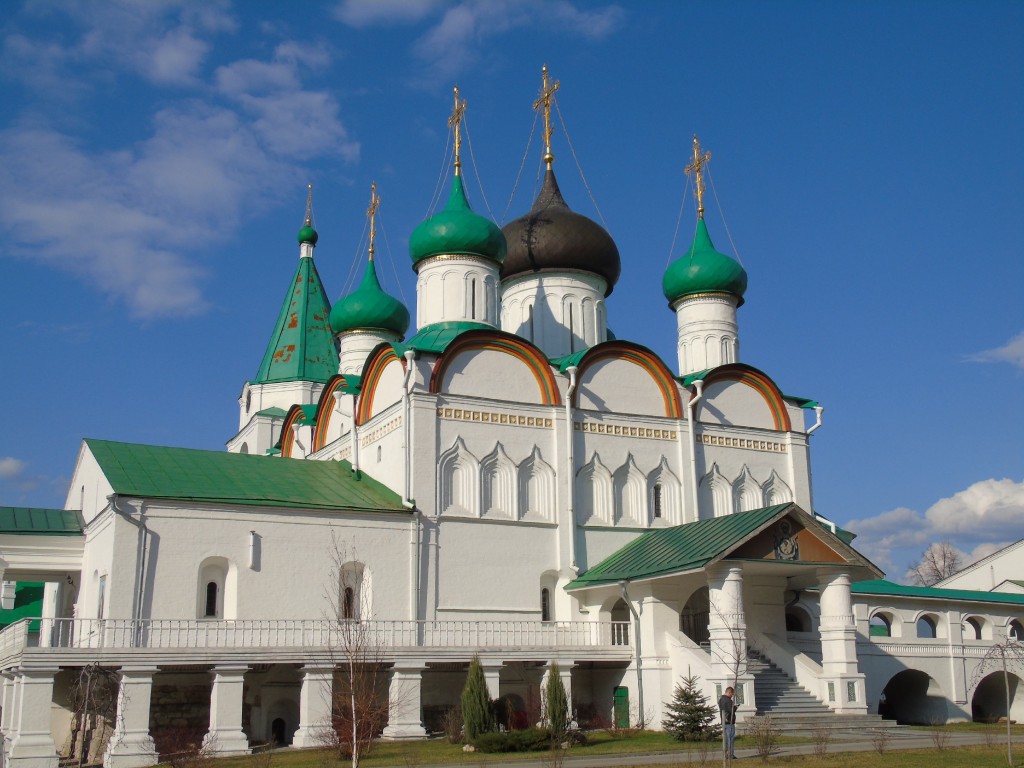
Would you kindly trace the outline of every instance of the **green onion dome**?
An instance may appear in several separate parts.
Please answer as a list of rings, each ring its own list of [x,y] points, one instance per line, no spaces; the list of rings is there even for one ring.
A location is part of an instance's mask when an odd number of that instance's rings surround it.
[[[699,218],[693,244],[685,255],[670,264],[663,276],[663,292],[671,305],[685,296],[701,293],[715,292],[732,294],[738,298],[738,305],[742,305],[748,279],[746,271],[737,261],[715,250],[708,234],[704,218]]]
[[[529,213],[507,224],[503,230],[508,243],[508,256],[503,264],[500,276],[502,281],[526,274],[541,272],[582,271],[600,275],[606,282],[606,295],[611,293],[621,273],[620,255],[614,241],[605,229],[590,219],[571,210],[563,199],[553,171],[549,168],[546,172],[542,187]]]
[[[307,243],[307,242],[315,246],[318,240],[318,235],[315,229],[311,225],[307,224],[298,231],[297,239],[300,244]]]
[[[330,312],[330,325],[333,332],[339,334],[354,330],[365,330],[376,329],[388,331],[403,337],[410,324],[410,315],[408,309],[398,300],[384,292],[377,277],[374,263],[371,259],[368,263],[361,284],[354,292],[336,302]]]
[[[444,209],[416,227],[410,238],[409,248],[414,267],[427,258],[439,255],[470,255],[484,257],[500,264],[506,256],[506,240],[501,230],[494,222],[473,212],[468,204],[461,176],[456,175],[453,180],[450,196]]]

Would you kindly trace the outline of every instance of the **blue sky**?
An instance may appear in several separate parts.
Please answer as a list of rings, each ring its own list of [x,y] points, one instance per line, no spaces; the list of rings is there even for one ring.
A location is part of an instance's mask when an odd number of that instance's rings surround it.
[[[336,3],[39,1],[5,3],[0,12],[0,292],[5,423],[0,440],[0,504],[60,506],[82,436],[217,449],[237,430],[237,395],[258,364],[296,261],[307,183],[313,183],[318,267],[332,299],[348,290],[365,254],[365,212],[372,180],[381,194],[379,270],[386,289],[410,302],[416,292],[407,254],[408,233],[429,213],[443,159],[453,83],[468,101],[467,181],[474,208],[504,223],[529,209],[540,168],[539,128],[523,165],[543,62],[561,83],[554,151],[562,190],[573,209],[606,223],[622,254],[623,275],[609,303],[609,321],[618,336],[649,345],[675,369],[674,322],[659,286],[679,221],[674,257],[689,243],[695,216],[683,173],[694,132],[713,153],[707,222],[718,249],[739,255],[751,281],[740,317],[742,359],[772,375],[785,392],[819,399],[826,407],[824,426],[812,437],[816,511],[860,533],[859,545],[896,578],[930,541],[947,540],[973,556],[1024,536],[1024,258],[1024,5],[1012,2],[709,3],[506,0],[342,0]]]

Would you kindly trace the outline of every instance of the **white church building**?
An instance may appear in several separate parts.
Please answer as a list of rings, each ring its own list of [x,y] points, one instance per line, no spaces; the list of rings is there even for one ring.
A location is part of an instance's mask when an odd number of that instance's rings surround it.
[[[704,156],[694,140],[693,172],[700,202],[692,245],[664,272],[663,290],[675,323],[678,359],[666,362],[640,343],[613,338],[606,318],[621,266],[617,245],[600,225],[568,208],[556,180],[547,124],[544,183],[530,211],[502,228],[471,210],[460,173],[459,101],[456,94],[454,172],[446,206],[410,233],[410,255],[417,278],[414,334],[409,309],[381,289],[374,260],[376,195],[371,196],[369,257],[360,287],[332,305],[315,267],[316,233],[309,210],[298,236],[298,263],[258,370],[240,389],[238,431],[219,452],[88,439],[81,444],[64,510],[0,507],[0,562],[4,587],[0,655],[3,754],[11,766],[52,768],[84,743],[69,693],[81,668],[95,663],[117,671],[120,690],[113,734],[89,755],[117,768],[154,764],[161,729],[194,726],[222,754],[240,754],[263,742],[315,747],[329,721],[339,624],[359,622],[391,682],[386,738],[422,738],[457,701],[471,657],[479,655],[491,693],[513,715],[530,714],[549,666],[556,661],[578,722],[643,721],[655,728],[680,676],[695,673],[709,696],[737,683],[743,718],[759,713],[928,722],[1006,716],[1001,677],[987,676],[980,662],[992,645],[1023,637],[1024,590],[1001,565],[998,585],[979,577],[938,589],[895,585],[851,545],[854,536],[815,514],[810,467],[810,435],[823,423],[819,403],[786,394],[769,374],[741,362],[738,318],[748,279],[740,263],[716,250],[702,213]],[[1024,696],[1017,694],[1009,714],[1024,718]]]

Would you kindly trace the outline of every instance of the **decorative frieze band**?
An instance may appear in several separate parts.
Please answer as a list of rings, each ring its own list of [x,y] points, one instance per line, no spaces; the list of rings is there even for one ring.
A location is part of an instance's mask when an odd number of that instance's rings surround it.
[[[577,431],[645,439],[676,440],[677,432],[673,430],[606,424],[602,422],[575,422],[573,428]]]
[[[483,411],[447,407],[437,408],[439,418],[451,420],[479,422],[540,428],[552,428],[554,421],[550,418],[527,416],[510,413]]]
[[[384,436],[394,431],[400,427],[402,422],[401,415],[370,432],[360,435],[360,446],[364,447],[378,440]]]
[[[777,453],[787,453],[787,447],[785,443],[753,439],[701,434],[698,440],[704,445],[709,445],[738,448]]]

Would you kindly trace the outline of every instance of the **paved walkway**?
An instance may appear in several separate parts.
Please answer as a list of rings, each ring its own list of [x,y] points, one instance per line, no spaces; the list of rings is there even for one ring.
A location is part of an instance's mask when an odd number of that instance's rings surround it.
[[[561,768],[610,768],[670,765],[700,763],[700,758],[692,748],[673,752],[575,756],[571,752],[565,753]],[[900,750],[921,749],[936,749],[935,741],[929,730],[907,728],[891,730],[892,736],[886,748],[886,753]],[[829,749],[830,754],[849,752],[870,752],[874,750],[871,738],[863,731],[837,731]],[[479,763],[497,768],[553,768],[553,759],[540,757],[524,760],[492,762],[489,755],[480,752]],[[946,748],[986,744],[985,735],[952,731],[948,730]],[[788,755],[800,755],[813,754],[815,745],[811,743],[781,744],[773,754],[773,758]],[[737,746],[737,764],[761,764],[754,748]],[[708,766],[721,765],[720,745],[716,745],[709,755]],[[1015,756],[1024,744],[1024,733],[1013,737]],[[421,768],[447,768],[440,765]],[[1005,751],[1005,734],[1001,742]]]

